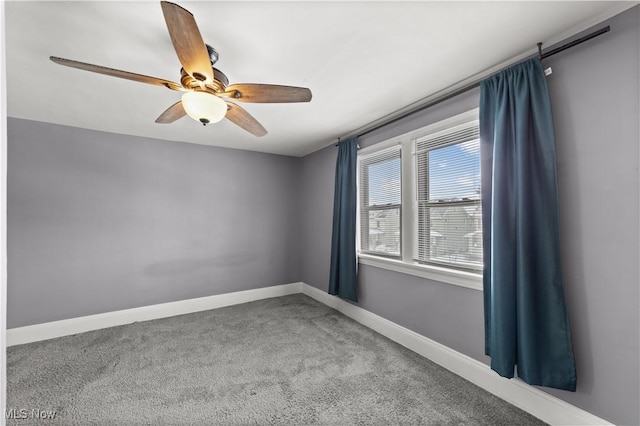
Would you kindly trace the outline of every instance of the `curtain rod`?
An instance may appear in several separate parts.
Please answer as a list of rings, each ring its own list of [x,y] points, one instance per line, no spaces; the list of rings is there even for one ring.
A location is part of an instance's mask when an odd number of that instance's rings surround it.
[[[357,136],[360,137],[405,118],[408,116],[426,109],[476,88],[479,87],[482,80],[478,80],[442,96],[432,101],[404,113],[397,117],[388,120],[373,126],[360,132]],[[598,30],[542,54],[542,43],[538,43],[538,57],[542,60],[578,45],[594,38],[610,31],[610,26],[606,26]],[[346,137],[339,138],[335,146],[339,145],[341,139],[346,139]],[[513,65],[510,65],[494,73],[495,74]]]

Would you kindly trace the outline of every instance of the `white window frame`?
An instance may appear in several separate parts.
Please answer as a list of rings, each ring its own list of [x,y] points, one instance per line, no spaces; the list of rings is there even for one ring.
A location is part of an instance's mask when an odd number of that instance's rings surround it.
[[[358,235],[357,239],[358,263],[416,276],[444,283],[482,291],[482,276],[481,272],[468,271],[433,265],[419,263],[413,260],[413,250],[415,215],[417,205],[415,156],[413,140],[464,124],[478,120],[479,112],[477,108],[407,133],[359,150],[358,156],[367,156],[395,145],[401,145],[401,165],[402,175],[401,192],[402,196],[401,219],[401,253],[402,259],[392,259],[360,252],[360,225],[359,220],[360,214],[358,201]],[[358,162],[358,186],[360,182],[359,160]]]

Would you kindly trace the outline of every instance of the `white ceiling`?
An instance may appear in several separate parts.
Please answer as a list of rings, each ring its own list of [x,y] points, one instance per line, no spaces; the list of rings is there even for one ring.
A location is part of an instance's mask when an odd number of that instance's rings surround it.
[[[159,2],[53,2],[5,2],[7,89],[8,116],[125,134],[297,156],[304,155],[334,142],[337,138],[482,71],[534,48],[537,41],[550,43],[607,18],[637,2],[588,1],[584,2],[243,2],[177,2],[194,14],[204,40],[221,54],[217,65],[233,83],[268,83],[310,87],[314,97],[309,104],[242,104],[270,133],[259,139],[227,121],[205,127],[187,117],[168,125],[154,124],[156,117],[180,98],[180,92],[60,66],[48,60],[53,55],[179,82],[180,66],[167,32]]]

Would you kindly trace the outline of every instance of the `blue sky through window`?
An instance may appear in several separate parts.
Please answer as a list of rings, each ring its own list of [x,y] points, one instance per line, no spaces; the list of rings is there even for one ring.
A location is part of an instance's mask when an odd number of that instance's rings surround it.
[[[447,146],[429,151],[429,200],[460,200],[464,198],[475,199],[480,199],[480,166],[479,139]],[[369,179],[369,205],[401,204],[401,163],[400,158],[394,158],[368,165]]]
[[[368,165],[369,179],[369,205],[401,204],[401,162],[399,157],[397,157]]]
[[[479,139],[448,146],[429,151],[429,200],[459,200],[464,198],[479,199],[480,183],[480,168]]]

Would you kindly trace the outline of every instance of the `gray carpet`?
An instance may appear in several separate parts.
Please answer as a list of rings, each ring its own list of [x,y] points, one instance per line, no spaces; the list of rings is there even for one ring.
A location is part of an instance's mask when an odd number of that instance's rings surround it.
[[[9,419],[7,424],[86,425],[188,424],[309,425],[314,424],[337,425],[421,425],[538,425],[542,422],[416,354],[304,295],[292,295],[214,310],[122,326],[7,348],[7,408],[23,419]],[[33,410],[57,411],[54,419],[33,421]]]

